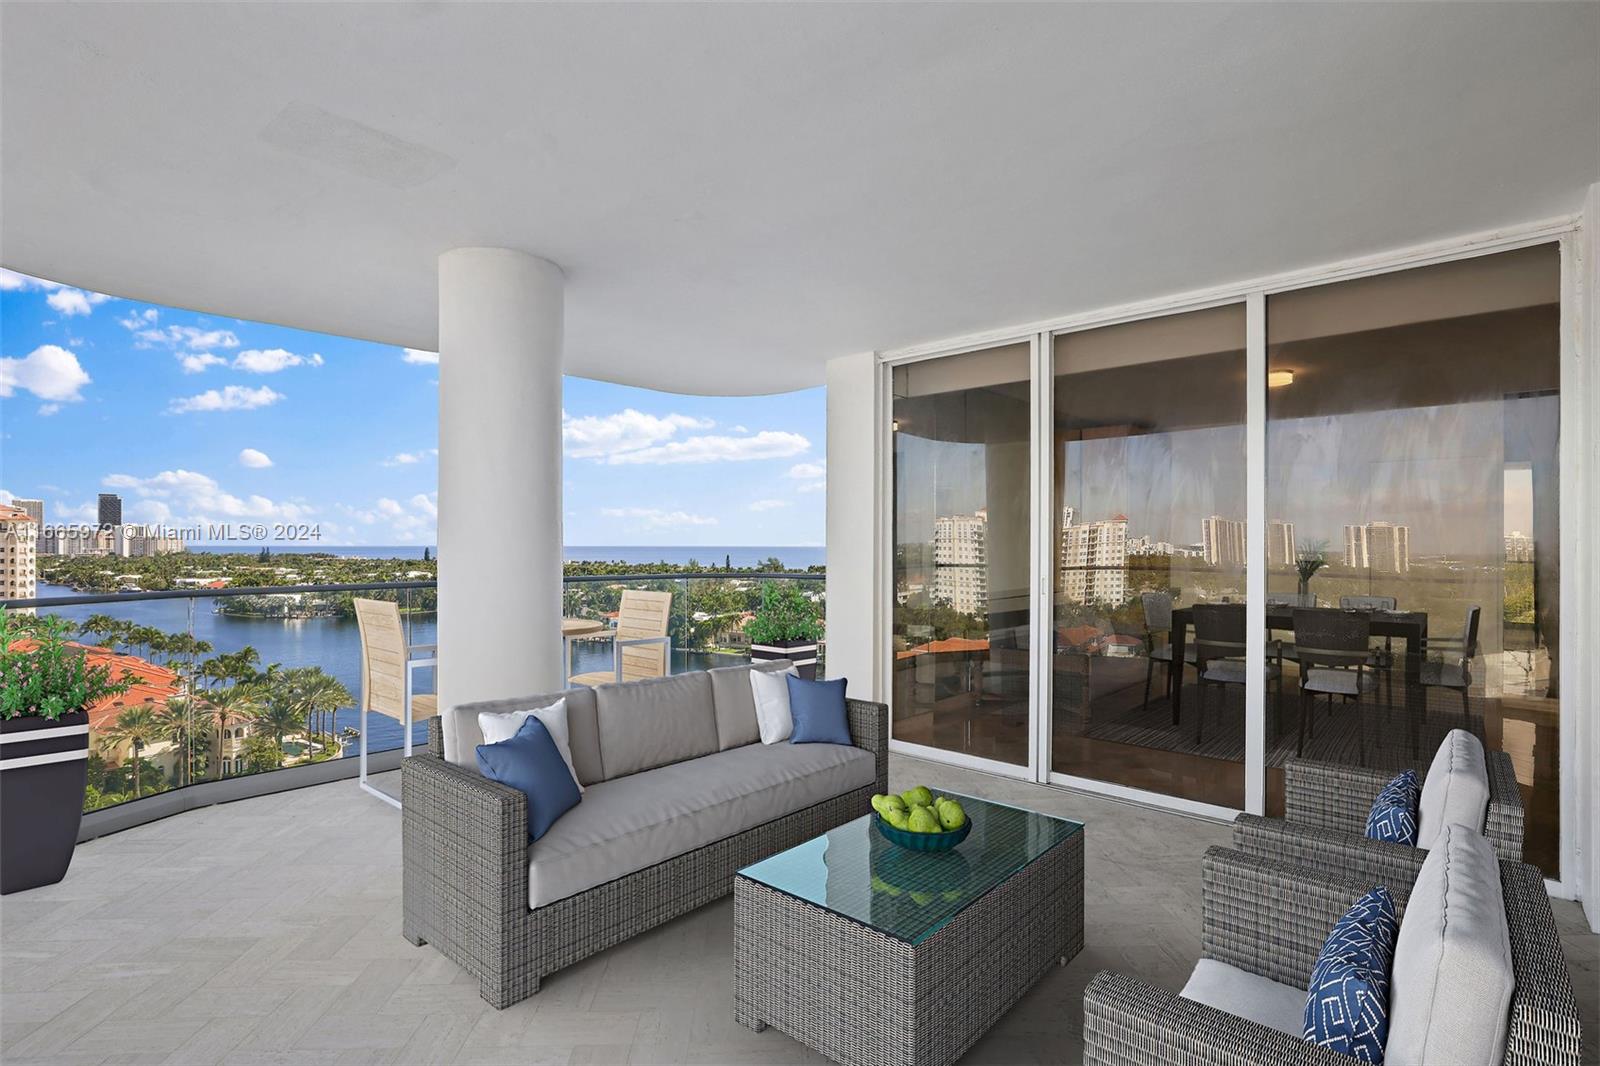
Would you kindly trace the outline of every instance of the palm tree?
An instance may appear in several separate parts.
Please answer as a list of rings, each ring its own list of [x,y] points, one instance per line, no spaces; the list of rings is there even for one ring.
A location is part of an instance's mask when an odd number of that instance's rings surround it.
[[[324,734],[331,737],[337,726],[336,719],[337,711],[342,707],[352,704],[354,700],[349,691],[340,681],[318,668],[309,668],[297,685],[299,699],[310,715],[320,720],[323,714],[329,715],[332,720]]]
[[[209,690],[205,696],[202,711],[210,720],[209,727],[215,739],[216,765],[221,768],[224,735],[230,729],[242,723],[253,721],[259,712],[261,701],[261,693],[254,685],[247,683],[236,683],[227,687]]]
[[[254,720],[254,724],[274,738],[279,754],[280,767],[284,753],[284,738],[289,733],[307,728],[305,711],[295,697],[292,685],[277,685],[268,695]],[[307,742],[309,752],[309,736]]]
[[[125,743],[129,745],[132,762],[135,799],[139,798],[141,791],[141,753],[146,746],[162,737],[162,727],[150,705],[139,704],[122,712],[110,727],[102,729],[100,743],[103,748],[114,749]]]
[[[189,697],[171,697],[159,708],[153,712],[163,739],[172,740],[182,755],[177,765],[179,786],[186,784],[192,779],[196,727],[193,715],[194,711],[193,701]]]

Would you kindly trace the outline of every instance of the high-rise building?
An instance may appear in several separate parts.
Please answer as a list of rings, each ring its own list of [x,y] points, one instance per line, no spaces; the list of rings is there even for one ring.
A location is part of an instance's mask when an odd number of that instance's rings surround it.
[[[971,514],[937,516],[934,525],[934,558],[933,595],[935,600],[944,602],[960,613],[977,615],[987,612],[987,554],[986,549],[987,511],[981,510]]]
[[[1505,561],[1523,563],[1532,562],[1534,557],[1534,543],[1531,537],[1518,531],[1513,531],[1505,536],[1504,540],[1505,548]]]
[[[1127,600],[1128,518],[1119,514],[1110,519],[1080,525],[1067,524],[1061,531],[1060,560],[1060,591],[1064,598],[1072,602],[1121,604]]]
[[[36,551],[39,526],[28,512],[16,507],[0,505],[0,599],[32,599],[37,594],[37,564]]]
[[[1242,520],[1231,520],[1213,514],[1202,521],[1202,556],[1207,563],[1214,566],[1243,567],[1246,562],[1246,522]]]
[[[1269,566],[1290,566],[1296,563],[1295,536],[1295,528],[1293,523],[1278,521],[1269,521],[1267,527],[1267,562]]]
[[[103,528],[122,524],[122,500],[118,494],[102,493],[98,497],[98,524]]]
[[[13,498],[12,506],[27,513],[41,532],[45,524],[44,519],[44,501],[37,499],[31,499]]]
[[[1344,558],[1346,566],[1358,569],[1368,569],[1378,573],[1405,573],[1409,571],[1409,530],[1407,526],[1381,521],[1357,525],[1345,525],[1344,530]]]

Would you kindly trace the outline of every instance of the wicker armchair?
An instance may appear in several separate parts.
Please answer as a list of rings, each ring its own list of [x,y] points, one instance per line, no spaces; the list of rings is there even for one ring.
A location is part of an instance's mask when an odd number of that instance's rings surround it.
[[[1427,855],[1427,850],[1365,837],[1365,823],[1373,801],[1394,772],[1290,758],[1285,766],[1286,816],[1282,819],[1240,814],[1235,822],[1233,846],[1241,852],[1289,861],[1333,874],[1343,873],[1361,877],[1413,879]],[[1510,756],[1502,751],[1485,753],[1490,795],[1484,831],[1501,860],[1521,862],[1525,821],[1522,802]],[[1418,767],[1419,780],[1428,768]]]
[[[847,700],[851,739],[876,757],[874,782],[666,861],[534,909],[529,906],[529,850],[526,795],[443,759],[442,722],[431,719],[428,751],[402,762],[403,934],[412,944],[430,944],[479,979],[481,997],[499,1010],[538,992],[541,978],[732,892],[733,875],[742,867],[804,841],[862,814],[872,793],[888,791],[888,710],[884,704]]]
[[[1284,984],[1304,987],[1330,928],[1374,882],[1370,879],[1329,877],[1293,865],[1213,847],[1205,856],[1203,870],[1202,955]],[[1101,972],[1092,979],[1084,995],[1085,1062],[1099,1066],[1284,1064],[1288,1066],[1347,1066],[1357,1060],[1115,972]],[[1502,861],[1500,867],[1516,985],[1513,994],[1504,1063],[1567,1066],[1581,1061],[1581,1031],[1577,1006],[1542,875],[1534,866]],[[1408,890],[1412,882],[1389,881],[1390,890]]]

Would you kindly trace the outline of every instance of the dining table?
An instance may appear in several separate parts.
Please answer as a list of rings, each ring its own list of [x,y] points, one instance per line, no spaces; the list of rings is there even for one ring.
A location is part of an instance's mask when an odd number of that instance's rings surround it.
[[[1404,642],[1403,662],[1404,666],[1403,698],[1406,715],[1409,745],[1414,755],[1418,746],[1418,729],[1421,716],[1416,702],[1426,698],[1420,683],[1421,665],[1425,657],[1428,629],[1428,613],[1419,611],[1391,611],[1377,610],[1369,612],[1372,635]],[[1173,608],[1170,638],[1173,664],[1183,664],[1193,620],[1193,606]],[[1268,631],[1293,632],[1295,606],[1270,603],[1266,610],[1266,627]],[[1181,666],[1176,666],[1168,674],[1169,695],[1175,724],[1180,718],[1183,688]]]
[[[572,672],[572,642],[576,639],[603,632],[609,627],[604,620],[568,616],[562,618],[563,660],[563,668],[567,675]]]

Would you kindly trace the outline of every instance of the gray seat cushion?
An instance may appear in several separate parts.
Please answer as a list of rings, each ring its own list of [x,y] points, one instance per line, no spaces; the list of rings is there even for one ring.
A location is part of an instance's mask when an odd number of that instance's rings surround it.
[[[718,739],[718,750],[725,750],[759,742],[760,737],[749,673],[753,669],[771,672],[783,672],[793,665],[789,659],[782,659],[737,666],[717,668],[707,671],[712,684]]]
[[[1203,675],[1205,680],[1227,684],[1245,684],[1247,665],[1245,661],[1233,659],[1213,659],[1208,662]],[[1264,676],[1269,679],[1277,678],[1281,670],[1275,661],[1268,660],[1265,665]]]
[[[1426,774],[1419,800],[1417,846],[1425,849],[1433,846],[1433,841],[1446,826],[1456,824],[1468,826],[1482,832],[1485,822],[1489,797],[1489,790],[1484,749],[1479,739],[1465,730],[1455,729],[1446,736]]]
[[[1311,667],[1306,670],[1302,686],[1304,690],[1317,693],[1354,696],[1375,690],[1377,686],[1377,679],[1374,673],[1352,669],[1319,667]]]
[[[607,780],[716,752],[719,746],[711,680],[706,672],[702,671],[632,682],[606,684],[595,687],[601,761]]]
[[[1180,996],[1299,1038],[1303,1033],[1307,991],[1283,984],[1217,960],[1200,959]]]
[[[605,781],[587,789],[580,803],[565,814],[529,850],[529,906],[542,906],[683,854],[869,784],[876,780],[873,754],[857,747],[827,744],[755,744]]]
[[[1396,944],[1390,996],[1390,1028],[1383,1060],[1391,1066],[1451,1063],[1497,1066],[1503,1059],[1507,1037],[1514,973],[1499,866],[1492,845],[1478,828],[1447,825],[1424,862],[1407,901]]]
[[[575,771],[580,783],[586,787],[605,779],[601,759],[595,694],[593,689],[579,687],[549,694],[476,702],[445,709],[441,714],[446,761],[476,770],[476,747],[485,742],[477,719],[480,712],[500,714],[546,706],[562,698],[566,700],[569,741]]]

